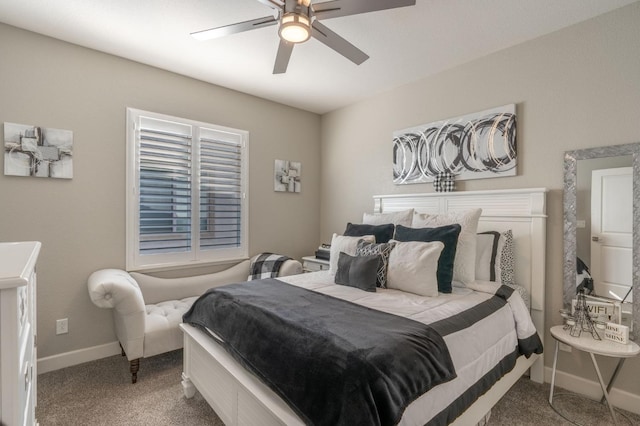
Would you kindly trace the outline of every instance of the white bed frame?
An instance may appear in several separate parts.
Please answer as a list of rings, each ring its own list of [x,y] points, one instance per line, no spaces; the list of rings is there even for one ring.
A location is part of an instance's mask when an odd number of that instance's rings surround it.
[[[516,282],[526,288],[531,296],[531,316],[540,336],[544,334],[546,216],[546,189],[526,189],[392,195],[374,196],[375,212],[392,212],[412,208],[421,213],[443,213],[460,211],[479,207],[483,209],[479,224],[479,232],[490,230],[504,231],[510,229],[514,233]],[[203,332],[189,325],[181,324],[184,334],[184,367],[182,381],[185,397],[191,398],[197,389],[226,425],[300,425],[304,424],[285,402],[256,377],[241,366],[218,344]],[[515,368],[502,378],[455,421],[453,425],[473,425],[478,423],[519,378],[529,370],[531,379],[542,384],[544,378],[544,364],[542,355],[534,355],[527,359],[519,357]]]

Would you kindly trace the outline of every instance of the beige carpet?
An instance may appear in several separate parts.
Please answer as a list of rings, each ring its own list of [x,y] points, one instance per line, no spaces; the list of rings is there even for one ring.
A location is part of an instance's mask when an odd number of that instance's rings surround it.
[[[222,422],[198,393],[191,399],[184,398],[180,381],[182,366],[182,351],[175,351],[170,353],[142,360],[137,384],[131,385],[128,363],[124,357],[115,356],[39,375],[37,417],[41,426],[69,425],[121,425],[134,426],[187,425],[191,426],[208,425],[222,426]],[[572,424],[555,413],[548,403],[549,385],[540,385],[522,378],[493,409],[489,425],[521,426],[568,425]],[[567,416],[578,420],[580,424],[598,426],[613,424],[605,407],[597,403],[580,398],[561,397],[556,400],[560,408],[567,410]],[[620,424],[640,425],[640,416],[629,415],[630,423],[620,417]]]

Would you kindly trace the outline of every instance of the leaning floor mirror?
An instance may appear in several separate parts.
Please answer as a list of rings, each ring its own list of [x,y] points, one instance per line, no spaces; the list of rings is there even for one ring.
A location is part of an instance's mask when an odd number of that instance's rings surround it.
[[[621,302],[621,322],[631,327],[630,338],[637,341],[640,333],[640,143],[627,144],[570,151],[565,153],[564,162],[564,266],[563,301],[565,308],[570,309],[577,292],[582,288],[589,294],[598,298]]]

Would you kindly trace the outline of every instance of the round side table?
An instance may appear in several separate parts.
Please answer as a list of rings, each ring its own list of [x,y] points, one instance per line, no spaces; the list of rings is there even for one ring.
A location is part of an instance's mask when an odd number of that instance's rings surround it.
[[[603,398],[600,402],[606,402],[615,425],[618,425],[613,405],[609,400],[609,392],[616,378],[626,359],[640,354],[640,346],[631,340],[628,344],[622,344],[607,340],[597,340],[589,333],[584,332],[578,337],[573,337],[561,324],[550,329],[551,334],[556,341],[553,365],[549,402],[553,407],[553,399],[555,380],[557,361],[560,341],[578,350],[589,353],[601,387],[603,392]],[[611,357],[619,358],[618,363],[608,384],[606,386],[596,360],[595,355],[599,355]]]

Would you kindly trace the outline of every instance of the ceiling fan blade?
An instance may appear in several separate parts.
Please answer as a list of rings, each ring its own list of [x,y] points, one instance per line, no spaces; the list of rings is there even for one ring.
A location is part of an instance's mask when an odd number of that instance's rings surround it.
[[[215,28],[200,31],[191,33],[191,36],[199,40],[209,40],[215,38],[247,31],[274,25],[279,21],[273,16],[268,16],[238,23]]]
[[[321,3],[314,3],[312,7],[315,15],[318,19],[326,19],[364,13],[401,7],[412,6],[416,4],[416,0],[334,0]]]
[[[340,36],[316,20],[312,25],[312,36],[356,64],[359,65],[368,59],[368,55]]]
[[[284,40],[280,40],[275,63],[274,65],[273,74],[282,74],[286,72],[288,65],[292,52],[295,43],[291,43]]]

